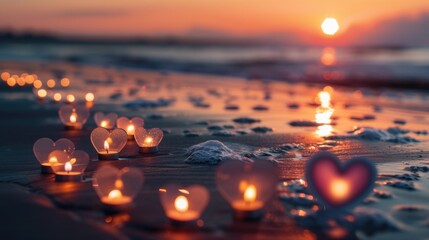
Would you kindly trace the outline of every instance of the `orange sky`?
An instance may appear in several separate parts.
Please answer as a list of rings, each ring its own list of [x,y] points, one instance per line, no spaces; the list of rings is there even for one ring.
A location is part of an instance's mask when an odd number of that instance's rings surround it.
[[[393,17],[406,14],[416,14],[420,12],[429,10],[429,0],[321,0],[301,1],[289,0],[144,0],[55,0],[2,0],[0,4],[0,27],[11,27],[15,29],[29,29],[44,30],[64,34],[105,35],[138,35],[171,34],[187,34],[193,29],[209,29],[236,35],[253,35],[277,32],[304,32],[320,34],[320,24],[325,17],[329,16],[337,18],[343,28],[348,25],[364,22],[370,22],[380,18]]]

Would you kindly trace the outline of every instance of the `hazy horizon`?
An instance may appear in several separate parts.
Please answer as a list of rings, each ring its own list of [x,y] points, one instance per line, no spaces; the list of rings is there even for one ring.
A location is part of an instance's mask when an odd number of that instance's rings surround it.
[[[136,37],[183,37],[190,38],[249,39],[276,40],[293,45],[331,45],[335,46],[376,45],[429,46],[429,33],[426,28],[429,24],[429,2],[422,0],[415,0],[404,2],[393,2],[386,0],[374,2],[366,0],[362,1],[315,1],[311,3],[299,3],[291,1],[270,0],[270,2],[248,1],[237,0],[233,1],[218,1],[210,0],[202,2],[194,0],[178,0],[173,2],[165,0],[149,1],[126,0],[120,2],[110,1],[101,2],[97,0],[89,2],[77,1],[29,0],[24,3],[10,0],[5,0],[0,5],[0,29],[9,29],[20,32],[30,31],[47,33],[65,37],[106,37],[113,38]],[[320,31],[320,25],[325,17],[335,17],[340,25],[340,31],[333,37],[327,37]]]

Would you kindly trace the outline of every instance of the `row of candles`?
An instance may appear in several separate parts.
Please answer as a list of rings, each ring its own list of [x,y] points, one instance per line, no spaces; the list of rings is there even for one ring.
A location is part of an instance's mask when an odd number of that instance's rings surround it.
[[[231,205],[237,218],[242,219],[260,219],[265,203],[270,199],[274,192],[277,180],[274,165],[262,163],[247,163],[232,160],[224,163],[218,169],[216,178],[219,191]],[[102,161],[109,160],[117,160],[120,152],[128,141],[136,141],[142,154],[158,152],[158,147],[163,137],[163,133],[161,129],[156,128],[148,130],[144,129],[144,119],[137,117],[133,118],[119,117],[114,113],[106,114],[99,112],[94,115],[94,119],[98,127],[91,132],[91,141],[98,154],[98,159]],[[143,184],[143,174],[138,168],[128,167],[118,169],[112,166],[103,166],[96,171],[93,176],[93,186],[106,212],[115,213],[130,210],[137,195]],[[65,138],[60,139],[55,142],[48,138],[41,138],[34,143],[33,148],[34,155],[41,165],[41,173],[46,174],[55,174],[55,182],[82,182],[82,177],[91,158],[85,151],[76,150],[73,142]],[[193,185],[186,187],[182,187],[175,185],[169,185],[159,189],[160,199],[167,217],[174,222],[194,222],[200,218],[210,199],[209,192],[203,185]],[[89,117],[89,110],[84,107],[69,105],[63,105],[59,111],[60,118],[67,129],[80,130]]]

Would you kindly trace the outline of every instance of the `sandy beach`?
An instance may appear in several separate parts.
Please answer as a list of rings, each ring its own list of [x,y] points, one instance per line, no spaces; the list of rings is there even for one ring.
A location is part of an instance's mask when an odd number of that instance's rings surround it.
[[[43,79],[67,77],[71,80],[70,87],[49,90],[46,98],[39,101],[31,88],[8,88],[4,82],[0,82],[0,123],[3,127],[0,143],[1,160],[0,177],[0,191],[1,235],[9,239],[41,238],[84,239],[184,239],[242,239],[314,239],[318,237],[338,237],[374,239],[401,239],[410,237],[421,238],[427,235],[429,188],[427,161],[428,155],[427,129],[429,109],[425,103],[427,97],[425,91],[337,87],[317,84],[294,84],[276,81],[250,80],[244,78],[168,72],[163,72],[62,63],[53,64],[8,62],[2,61],[0,69],[16,73],[33,72]],[[330,151],[344,160],[357,156],[367,157],[376,164],[379,174],[374,192],[343,219],[336,219],[336,223],[323,226],[314,223],[314,203],[302,182],[304,166],[309,157],[320,151]],[[266,208],[266,213],[260,223],[235,222],[232,218],[231,208],[217,191],[214,177],[218,163],[236,156],[256,161],[263,160],[272,161],[280,170],[281,180],[276,194]],[[91,144],[89,135],[95,126],[93,114],[100,111],[105,113],[114,112],[121,116],[143,116],[147,128],[160,127],[165,133],[157,154],[141,156],[135,142],[129,141],[121,153],[119,161],[97,161],[97,154]],[[104,165],[137,167],[144,172],[144,184],[137,197],[134,210],[128,214],[109,216],[103,214],[100,203],[91,183],[93,172]],[[40,174],[40,167],[32,152],[33,143],[42,136],[54,139],[67,138],[73,141],[77,148],[90,154],[91,160],[82,183],[55,183],[53,176]],[[159,200],[158,189],[169,183],[188,185],[197,183],[208,187],[211,198],[198,226],[177,229],[171,226],[164,214]],[[88,122],[81,131],[66,131],[58,118],[59,103],[52,102],[51,97],[57,91],[63,94],[74,94],[77,102],[84,102],[84,93],[93,92],[95,99]],[[202,153],[213,158],[191,157],[186,149],[209,140],[216,140],[224,144],[223,154]],[[330,93],[333,113],[328,124],[318,124],[316,117],[318,107],[317,96],[323,90]]]

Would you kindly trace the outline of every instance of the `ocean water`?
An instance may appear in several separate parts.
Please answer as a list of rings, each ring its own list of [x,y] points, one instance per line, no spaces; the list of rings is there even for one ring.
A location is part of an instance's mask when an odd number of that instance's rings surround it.
[[[126,67],[166,71],[190,72],[221,75],[229,75],[255,79],[270,79],[293,82],[298,81],[357,86],[412,88],[429,88],[429,47],[425,48],[376,47],[368,48],[299,47],[292,47],[276,45],[229,45],[199,44],[195,46],[189,45],[171,45],[125,44],[65,43],[1,43],[0,48],[0,60],[39,61],[59,61],[107,66]]]

